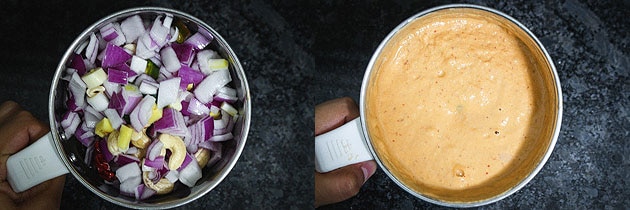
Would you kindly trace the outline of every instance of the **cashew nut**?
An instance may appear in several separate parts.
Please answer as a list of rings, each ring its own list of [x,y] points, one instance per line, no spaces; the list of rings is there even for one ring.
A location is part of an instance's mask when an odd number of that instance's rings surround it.
[[[102,86],[97,86],[89,89],[86,91],[86,95],[90,98],[94,97],[95,96],[100,93],[105,91],[105,87],[101,85]]]
[[[167,134],[161,134],[158,138],[163,144],[165,149],[171,150],[171,154],[168,161],[168,168],[171,170],[175,170],[179,168],[182,164],[184,160],[187,153],[186,146],[182,139],[179,137]]]
[[[200,148],[194,155],[200,167],[200,168],[204,168],[206,164],[207,164],[209,160],[211,155],[209,150],[204,148]]]
[[[131,137],[131,143],[136,147],[140,149],[143,149],[149,146],[151,142],[151,140],[146,134],[146,128],[141,132],[137,132],[134,130]]]
[[[174,186],[174,183],[171,183],[168,179],[164,178],[160,179],[157,183],[153,183],[153,181],[148,177],[150,172],[149,171],[145,171],[142,176],[145,186],[150,188],[151,189],[156,191],[156,194],[165,194],[169,193],[173,190]]]
[[[115,156],[121,153],[121,151],[119,151],[119,149],[117,145],[118,143],[118,132],[116,129],[109,134],[107,141],[107,147],[111,154]]]

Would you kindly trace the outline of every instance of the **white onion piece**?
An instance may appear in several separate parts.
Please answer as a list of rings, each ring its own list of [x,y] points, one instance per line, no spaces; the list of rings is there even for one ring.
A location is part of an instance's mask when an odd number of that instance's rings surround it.
[[[179,172],[179,181],[180,181],[184,184],[189,187],[193,187],[198,180],[202,177],[201,169],[198,164],[196,160],[196,158],[192,158],[191,162],[184,168]]]
[[[93,33],[91,33],[89,42],[86,48],[85,55],[87,59],[88,59],[90,63],[95,63],[96,57],[98,53],[98,48],[99,42],[95,34]]]
[[[164,177],[165,178],[171,182],[171,183],[175,183],[178,180],[179,176],[179,172],[176,170],[170,170],[169,173],[168,171]]]
[[[81,122],[80,116],[75,112],[70,111],[65,114],[63,119],[61,122],[61,124],[64,129],[64,133],[66,137],[66,138],[70,138],[72,134],[74,134],[77,128]]]
[[[160,141],[154,141],[150,146],[147,151],[147,158],[149,158],[149,160],[155,160],[155,158],[159,156],[163,147],[163,143]]]
[[[199,69],[206,75],[208,75],[213,72],[209,65],[208,61],[211,59],[219,57],[218,53],[212,50],[208,49],[204,50],[203,50],[197,53],[197,59],[199,67]]]
[[[120,189],[119,189],[121,193],[129,196],[133,196],[134,195],[137,188],[141,183],[142,185],[142,180],[141,176],[135,176],[121,182],[120,187]]]
[[[141,58],[146,59],[148,59],[152,57],[157,53],[154,51],[160,47],[151,39],[149,33],[145,33],[139,37],[138,40],[136,48],[136,55]]]
[[[147,80],[140,82],[139,89],[141,93],[146,94],[152,95],[156,94],[158,89],[159,84],[155,82]],[[159,98],[158,99],[159,101]]]
[[[139,132],[143,130],[144,126],[147,124],[150,117],[152,113],[153,106],[155,103],[155,99],[154,97],[150,95],[146,95],[138,104],[133,110],[130,115],[130,121],[132,126],[135,130]]]
[[[233,139],[233,134],[231,133],[225,133],[227,134],[219,135],[215,135],[211,137],[208,141],[218,142],[225,141]]]
[[[231,78],[228,70],[218,70],[220,71],[215,71],[204,79],[197,87],[194,91],[195,95],[200,102],[205,103],[211,102],[213,96],[218,89],[228,84],[231,80]]]
[[[175,72],[180,69],[181,65],[177,56],[175,52],[172,47],[168,46],[163,48],[160,53],[161,58],[163,62],[164,66],[167,71],[171,73]]]
[[[106,80],[106,81],[103,82],[102,86],[106,88],[105,89],[107,96],[111,97],[114,93],[119,92],[120,92],[122,87],[120,84],[112,82],[110,82]]]
[[[74,97],[75,103],[76,106],[82,109],[85,105],[85,96],[87,87],[86,85],[77,73],[75,73],[77,72],[73,73],[69,84],[70,91]]]
[[[120,24],[121,29],[126,39],[126,43],[130,43],[135,42],[138,38],[139,37],[146,32],[143,22],[139,15],[136,15],[129,17],[122,21]]]
[[[122,29],[119,23],[115,22],[114,21],[113,26],[118,36],[113,40],[109,42],[117,46],[121,46],[126,43],[126,38],[122,32]]]
[[[145,72],[146,68],[148,62],[144,59],[135,55],[134,55],[131,60],[130,69],[137,73],[137,74],[141,74]]]
[[[116,176],[121,183],[133,177],[140,177],[142,172],[141,171],[139,166],[137,162],[131,162],[121,167],[116,170]],[[139,181],[136,185],[141,183]]]
[[[159,47],[164,46],[168,40],[167,39],[167,35],[169,34],[170,30],[170,25],[167,27],[164,26],[161,20],[160,21],[161,16],[158,16],[154,21],[153,25],[150,30],[149,34],[153,41],[156,42]]]
[[[221,106],[219,107],[230,115],[233,116],[237,115],[238,111],[238,110],[235,109],[231,104],[224,102],[222,102]]]
[[[88,97],[87,100],[88,104],[90,104],[96,111],[101,112],[106,110],[109,104],[109,101],[107,97],[103,92],[99,92],[98,94],[92,97]]]
[[[166,80],[163,81],[159,83],[159,89],[157,103],[158,108],[162,108],[170,104],[175,102],[178,98],[178,93],[181,80],[182,79],[178,77],[174,77],[174,78]]]
[[[114,129],[118,130],[120,127],[124,122],[124,121],[118,113],[118,111],[114,109],[109,109],[109,108],[102,112],[106,115],[105,116],[109,119],[111,125]]]

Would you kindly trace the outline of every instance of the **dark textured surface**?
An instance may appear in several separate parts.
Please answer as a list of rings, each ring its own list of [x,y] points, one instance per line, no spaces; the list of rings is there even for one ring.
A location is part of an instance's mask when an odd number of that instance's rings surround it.
[[[212,192],[180,209],[216,208],[221,209],[250,209],[254,207],[289,209],[309,209],[313,201],[312,117],[314,104],[337,97],[350,96],[358,101],[363,72],[375,48],[391,29],[408,17],[425,9],[451,2],[363,1],[311,1],[298,3],[294,1],[119,1],[44,1],[36,2],[10,0],[0,2],[2,32],[0,36],[0,101],[15,100],[46,122],[48,91],[53,72],[66,48],[82,30],[102,17],[125,8],[146,5],[162,6],[180,10],[202,19],[219,32],[231,45],[245,68],[252,94],[254,112],[248,141],[240,160],[228,177]],[[553,1],[542,3],[523,1],[504,3],[480,1],[468,2],[498,9],[514,17],[532,30],[544,44],[554,60],[562,83],[565,109],[562,130],[553,154],[541,172],[524,188],[508,198],[482,208],[630,209],[630,174],[630,106],[630,38],[630,1],[611,2]],[[355,198],[322,209],[393,209],[440,208],[410,196],[398,187],[378,169]],[[69,175],[62,197],[62,209],[113,209],[119,207],[98,198]]]

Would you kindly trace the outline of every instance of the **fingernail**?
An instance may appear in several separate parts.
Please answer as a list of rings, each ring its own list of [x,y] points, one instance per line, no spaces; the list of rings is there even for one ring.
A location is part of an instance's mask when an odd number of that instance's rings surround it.
[[[376,167],[376,163],[373,161],[367,161],[361,165],[361,169],[363,173],[364,177],[364,183],[375,173]]]

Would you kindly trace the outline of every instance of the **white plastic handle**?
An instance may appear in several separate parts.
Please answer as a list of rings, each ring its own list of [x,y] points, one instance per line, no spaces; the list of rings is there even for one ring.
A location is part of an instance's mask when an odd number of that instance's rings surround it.
[[[323,173],[331,171],[341,167],[369,160],[374,160],[368,149],[362,130],[360,118],[357,118],[333,130],[315,137],[315,167],[317,172]]]
[[[10,156],[7,161],[7,180],[15,192],[23,192],[38,184],[69,172],[58,155],[52,141],[54,140],[50,132],[45,135],[27,147],[15,154]]]

